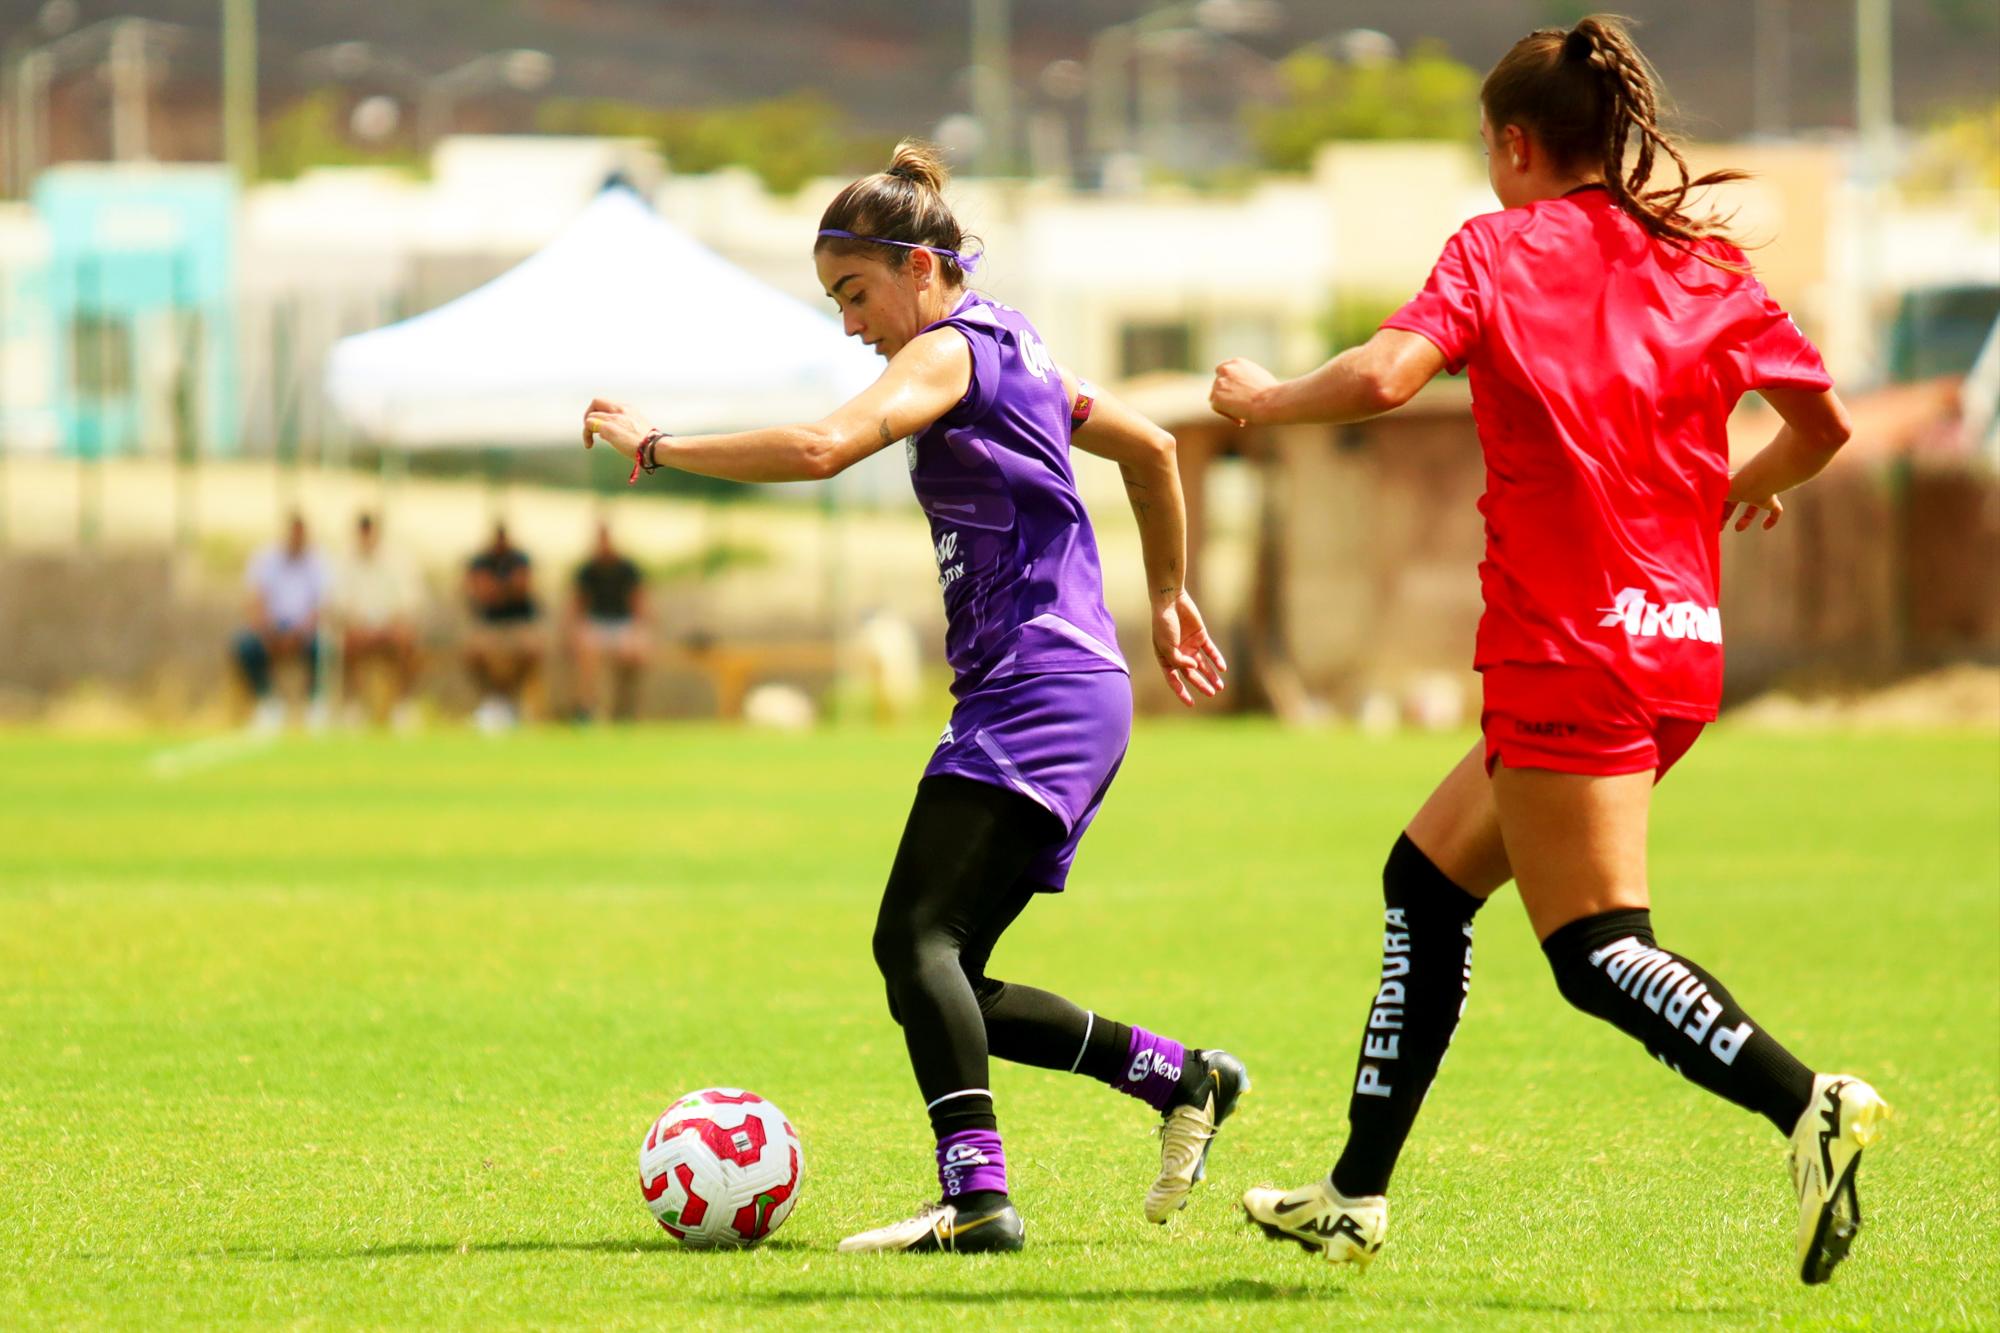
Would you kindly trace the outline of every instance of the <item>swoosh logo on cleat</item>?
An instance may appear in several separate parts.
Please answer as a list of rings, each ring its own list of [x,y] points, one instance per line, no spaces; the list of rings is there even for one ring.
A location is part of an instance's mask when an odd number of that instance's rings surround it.
[[[1311,1200],[1290,1201],[1286,1200],[1281,1200],[1274,1205],[1273,1211],[1280,1214],[1290,1213],[1299,1209],[1310,1206]]]
[[[955,1240],[970,1232],[999,1219],[1003,1213],[994,1213],[957,1226],[950,1223],[946,1224],[940,1237],[948,1246],[955,1245]]]
[[[1841,1091],[1846,1085],[1845,1080],[1831,1085],[1826,1089],[1821,1117],[1827,1128],[1821,1131],[1818,1136],[1823,1170],[1822,1180],[1830,1192],[1834,1185],[1830,1145],[1839,1135],[1842,1104]]]

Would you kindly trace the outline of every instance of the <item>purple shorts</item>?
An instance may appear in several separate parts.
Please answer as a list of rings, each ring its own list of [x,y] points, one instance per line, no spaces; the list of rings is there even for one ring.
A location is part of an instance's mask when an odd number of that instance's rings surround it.
[[[1040,890],[1061,892],[1081,839],[1097,812],[1126,752],[1132,721],[1132,698],[1129,676],[1118,671],[1017,676],[991,683],[958,700],[924,776],[953,775],[1017,791],[1044,806],[1062,822],[1065,837],[1032,859],[1024,875]]]

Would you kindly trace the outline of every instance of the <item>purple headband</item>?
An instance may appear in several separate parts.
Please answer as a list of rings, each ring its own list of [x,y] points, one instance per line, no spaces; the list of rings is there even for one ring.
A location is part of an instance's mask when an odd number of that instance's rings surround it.
[[[861,235],[841,229],[822,229],[816,234],[821,238],[837,238],[914,250],[923,250],[957,262],[964,274],[969,275],[975,272],[983,256],[983,251],[969,255],[941,247]]]

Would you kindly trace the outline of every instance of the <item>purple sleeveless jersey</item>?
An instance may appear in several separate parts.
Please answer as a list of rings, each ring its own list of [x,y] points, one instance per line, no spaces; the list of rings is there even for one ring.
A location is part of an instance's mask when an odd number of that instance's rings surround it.
[[[955,327],[965,337],[972,354],[972,381],[962,402],[906,445],[914,490],[929,519],[947,618],[946,655],[956,675],[953,693],[961,698],[988,682],[1026,674],[1126,671],[1103,595],[1100,560],[1090,520],[1078,496],[1069,457],[1070,407],[1060,374],[1029,321],[1017,311],[969,292],[950,315],[929,328]]]
[[[1126,752],[1132,711],[1130,684],[1103,596],[1100,563],[1092,528],[1076,490],[1069,459],[1070,408],[1059,373],[1027,319],[1011,309],[970,293],[940,326],[961,331],[972,351],[972,381],[963,402],[908,444],[913,486],[930,522],[947,614],[947,657],[955,672],[956,707],[925,772],[966,778],[1019,792],[1054,814],[1062,829],[1025,867],[1025,881],[1037,889],[1059,891]]]

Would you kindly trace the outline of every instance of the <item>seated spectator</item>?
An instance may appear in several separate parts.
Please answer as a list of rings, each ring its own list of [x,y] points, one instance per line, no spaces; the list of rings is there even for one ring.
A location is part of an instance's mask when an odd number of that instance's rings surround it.
[[[288,660],[298,660],[304,668],[314,722],[323,719],[323,709],[318,702],[318,622],[328,585],[326,568],[318,553],[309,546],[305,521],[296,513],[289,518],[285,542],[258,551],[247,567],[245,582],[250,593],[249,626],[234,641],[234,655],[245,682],[257,702],[252,724],[264,731],[283,725],[285,705],[272,694],[273,665]]]
[[[613,671],[613,718],[628,721],[635,715],[639,674],[647,660],[649,629],[642,588],[643,576],[638,566],[615,549],[608,524],[600,523],[593,553],[577,568],[567,622],[567,642],[574,681],[577,720],[588,721],[597,715],[600,671],[607,660]]]
[[[469,562],[465,587],[475,623],[466,647],[466,661],[481,697],[474,721],[484,730],[502,730],[520,718],[524,691],[540,667],[541,649],[536,624],[537,606],[533,596],[531,561],[526,554],[511,545],[506,526],[496,522],[492,542]]]
[[[419,664],[415,619],[418,608],[418,591],[414,574],[405,564],[383,549],[374,516],[364,512],[357,519],[355,551],[337,579],[334,601],[341,623],[343,697],[351,714],[363,712],[365,671],[372,662],[386,667],[392,690],[391,720],[400,730],[414,722],[411,699]]]

